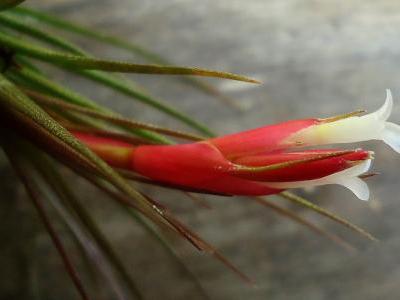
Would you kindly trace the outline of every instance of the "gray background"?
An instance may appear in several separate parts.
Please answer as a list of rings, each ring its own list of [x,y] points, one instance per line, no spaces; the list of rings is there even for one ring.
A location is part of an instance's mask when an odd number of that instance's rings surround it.
[[[33,7],[42,8],[69,19],[109,33],[124,37],[147,47],[179,64],[192,65],[235,72],[260,79],[264,83],[259,86],[208,79],[247,110],[241,113],[172,78],[129,75],[156,96],[161,97],[221,133],[227,133],[284,120],[311,116],[323,117],[363,108],[373,111],[383,102],[385,88],[391,88],[396,102],[392,120],[400,120],[398,78],[400,74],[398,63],[400,56],[400,6],[398,1],[355,1],[235,0],[203,1],[186,0],[156,1],[112,0],[80,1],[59,0],[55,1],[26,1]],[[212,299],[397,299],[400,288],[400,231],[398,193],[400,156],[381,143],[371,142],[362,145],[377,152],[373,169],[383,173],[368,181],[373,195],[368,203],[360,201],[341,187],[323,187],[305,195],[320,204],[366,228],[382,241],[377,245],[368,242],[332,222],[277,198],[272,198],[330,231],[340,234],[359,248],[359,254],[350,255],[330,242],[258,205],[247,199],[207,197],[214,210],[198,208],[181,194],[157,189],[141,188],[170,207],[173,212],[219,249],[242,270],[256,280],[258,288],[248,287],[216,261],[179,242],[177,247],[182,251],[184,259]],[[21,299],[39,295],[43,299],[71,299],[76,295],[47,236],[43,231],[32,208],[9,168],[4,166],[0,168],[2,204],[0,215],[2,221],[0,259],[2,278],[0,285],[0,299]],[[77,180],[67,172],[68,177],[79,192],[113,242],[146,299],[201,299],[196,288],[148,236],[96,190]],[[154,111],[80,79],[71,80],[67,74],[55,72],[56,79],[129,116],[177,128],[182,125]],[[102,57],[132,59],[126,52],[115,51],[83,39],[73,38],[83,47]],[[71,246],[72,256],[77,251]]]

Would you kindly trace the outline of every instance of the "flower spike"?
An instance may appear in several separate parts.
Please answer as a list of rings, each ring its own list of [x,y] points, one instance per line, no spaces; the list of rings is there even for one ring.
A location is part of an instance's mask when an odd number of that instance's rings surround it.
[[[289,188],[313,186],[328,184],[340,184],[350,189],[361,199],[366,200],[368,196],[368,188],[358,176],[368,170],[372,158],[370,152],[362,150],[308,150],[292,152],[275,152],[252,156],[243,156],[232,161],[209,141],[178,145],[152,145],[134,146],[111,138],[97,137],[86,133],[76,132],[73,134],[113,166],[130,170],[150,179],[168,184],[229,195],[249,195],[254,196],[275,194]],[[238,165],[246,169],[241,171],[237,169]]]
[[[333,184],[341,185],[349,189],[361,200],[367,200],[369,196],[368,186],[363,180],[363,174],[369,170],[373,157],[373,152],[360,149],[353,150],[331,149],[318,149],[298,150],[299,147],[342,143],[351,143],[369,140],[381,140],[400,153],[400,126],[387,121],[392,111],[393,103],[391,91],[386,89],[386,100],[383,106],[375,112],[360,116],[362,110],[326,119],[318,119],[314,118],[290,121],[193,143],[177,145],[134,145],[111,138],[103,138],[80,132],[74,132],[75,136],[90,147],[95,152],[113,166],[130,170],[157,182],[199,190],[228,195],[268,195],[278,193],[285,189]]]

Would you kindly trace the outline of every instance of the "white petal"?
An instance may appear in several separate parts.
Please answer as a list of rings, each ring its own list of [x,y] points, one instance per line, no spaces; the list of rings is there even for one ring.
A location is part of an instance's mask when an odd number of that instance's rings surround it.
[[[369,195],[368,187],[358,176],[368,171],[371,165],[371,158],[363,162],[345,170],[323,177],[318,179],[301,181],[287,182],[266,182],[265,184],[270,187],[274,188],[283,189],[304,187],[309,187],[332,184],[338,184],[344,186],[352,191],[356,196],[362,200],[367,200]]]
[[[400,153],[400,126],[396,124],[390,122],[386,122],[384,130],[382,134],[382,138],[385,143],[389,145],[392,149],[399,153]]]
[[[386,121],[389,117],[392,111],[393,107],[393,98],[390,89],[386,89],[386,98],[385,102],[382,107],[375,112],[380,120]]]
[[[357,197],[361,200],[367,201],[369,198],[369,189],[367,183],[365,182],[361,179],[357,177],[352,177],[354,178],[348,178],[341,180],[339,180],[335,183],[345,187],[352,191]]]
[[[329,122],[325,122],[306,128],[288,137],[289,143],[295,143],[308,146],[329,144],[346,143],[351,143],[372,140],[383,140],[386,142],[397,151],[398,140],[400,139],[400,131],[396,130],[392,130],[395,124],[387,126],[387,121],[392,111],[393,105],[392,95],[389,89],[386,89],[386,101],[381,108],[374,112],[363,116],[356,116]]]

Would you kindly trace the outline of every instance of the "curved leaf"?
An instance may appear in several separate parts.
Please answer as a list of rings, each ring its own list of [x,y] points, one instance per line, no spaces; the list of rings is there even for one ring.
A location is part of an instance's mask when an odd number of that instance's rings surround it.
[[[85,57],[61,52],[53,51],[27,42],[11,36],[0,31],[0,43],[12,50],[18,53],[22,53],[28,56],[47,62],[70,67],[77,69],[98,70],[113,72],[149,74],[168,75],[190,75],[208,77],[213,77],[240,81],[252,83],[259,83],[259,81],[243,76],[231,73],[212,70],[195,67],[167,66],[163,65],[156,65],[136,64],[128,62],[98,59],[89,57]]]
[[[0,73],[0,104],[4,104],[11,109],[12,108],[31,119],[38,125],[54,137],[61,141],[83,156],[101,172],[117,189],[135,199],[137,207],[140,211],[160,226],[176,231],[175,225],[171,224],[169,220],[145,198],[125,181],[122,177],[89,149],[70,134],[66,129],[61,126],[50,117],[37,105],[20,91]]]
[[[318,213],[327,217],[338,223],[343,225],[364,237],[372,241],[377,242],[378,240],[371,234],[365,230],[356,225],[337,215],[309,201],[304,198],[289,192],[283,192],[278,195],[295,203],[299,204]]]
[[[43,105],[51,107],[56,108],[73,111],[99,119],[107,121],[113,124],[121,125],[128,128],[140,128],[168,135],[175,137],[187,139],[197,141],[202,140],[205,138],[196,135],[184,132],[174,130],[166,128],[151,124],[139,122],[134,120],[117,116],[114,114],[105,113],[101,112],[95,110],[64,102],[58,99],[47,96],[30,90],[24,89],[24,92],[32,98],[37,102]]]
[[[11,12],[31,18],[41,23],[52,26],[57,29],[73,33],[99,41],[102,44],[106,44],[116,48],[123,49],[133,54],[141,57],[152,63],[167,65],[173,64],[165,58],[143,47],[133,43],[133,42],[124,40],[117,37],[100,32],[92,30],[60,18],[38,11],[29,8],[19,7],[12,10]],[[184,82],[206,93],[239,110],[244,109],[236,103],[233,99],[225,95],[212,85],[192,77],[184,76],[179,78]]]
[[[340,237],[325,230],[305,219],[299,215],[285,208],[265,199],[262,197],[252,197],[251,199],[255,200],[256,202],[273,210],[282,216],[288,218],[301,225],[305,226],[315,233],[327,238],[350,253],[354,253],[358,251],[350,244],[344,240]]]
[[[128,82],[120,78],[117,78],[111,74],[96,71],[86,70],[76,70],[72,68],[66,69],[70,71],[106,86],[129,97],[151,106],[179,120],[205,134],[209,136],[213,135],[212,131],[204,125],[198,122],[167,104],[162,101],[151,96],[142,89],[134,86],[132,81]],[[91,57],[78,47],[67,41],[44,31],[38,29],[34,26],[30,26],[19,20],[11,15],[4,15],[0,15],[0,24],[7,26],[18,31],[29,35],[54,46],[80,56]],[[33,66],[26,59],[22,61],[25,65],[27,62],[31,68]],[[20,55],[16,57],[20,59]]]
[[[26,168],[24,160],[16,154],[15,149],[10,149],[8,144],[4,149],[15,171],[25,187],[27,192],[31,199],[46,229],[50,236],[55,247],[59,253],[65,268],[82,299],[89,300],[88,295],[80,278],[75,268],[64,247],[62,242],[48,217],[46,212],[42,204],[41,195],[37,186],[32,181],[26,171],[30,168]]]
[[[16,6],[20,4],[26,0],[1,0],[0,3],[0,11],[3,10],[5,10]]]
[[[21,68],[17,69],[11,68],[13,69],[9,69],[6,75],[12,77],[14,81],[21,82],[31,88],[40,89],[38,90],[48,92],[52,95],[54,95],[74,104],[94,109],[103,112],[116,114],[110,110],[83,96],[44,77],[44,76],[26,68]],[[141,129],[137,129],[132,132],[141,137],[154,141],[168,144],[170,141],[162,136]]]

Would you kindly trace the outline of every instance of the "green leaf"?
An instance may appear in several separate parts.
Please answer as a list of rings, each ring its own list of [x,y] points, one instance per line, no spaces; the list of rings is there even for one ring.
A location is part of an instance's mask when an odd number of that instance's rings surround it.
[[[54,96],[59,97],[71,103],[85,107],[90,108],[97,110],[101,112],[117,114],[82,95],[79,94],[48,79],[42,75],[35,72],[26,68],[17,68],[19,69],[10,68],[6,74],[6,75],[11,77],[15,81],[20,82],[29,87],[37,89],[41,91],[47,92]],[[141,137],[154,141],[167,144],[172,142],[157,134],[152,133],[145,130],[137,129],[132,132]]]
[[[0,3],[0,11],[8,9],[16,6],[20,4],[26,0],[1,0]]]
[[[10,11],[19,15],[27,16],[33,18],[37,21],[54,27],[65,31],[70,32],[97,40],[115,47],[120,47],[118,48],[124,49],[148,59],[150,61],[163,64],[165,60],[161,57],[154,53],[152,53],[138,45],[134,44],[131,42],[127,42],[114,36],[109,35],[89,29],[75,23],[70,22],[66,20],[29,8],[23,7],[17,7]]]
[[[70,133],[51,118],[38,106],[31,100],[27,97],[2,75],[0,73],[0,104],[4,105],[10,109],[12,108],[31,119],[39,126],[53,136],[80,154],[96,167],[109,182],[122,192],[125,193],[134,199],[138,209],[144,214],[159,225],[172,230],[179,230],[169,220],[145,198],[133,188],[117,173],[101,159],[88,148],[71,135]]]
[[[128,62],[106,60],[69,54],[55,51],[35,45],[31,43],[6,34],[0,31],[0,43],[4,46],[14,51],[46,62],[78,69],[95,70],[99,70],[111,72],[134,73],[147,74],[170,75],[189,75],[221,78],[253,83],[259,83],[258,81],[247,77],[231,73],[192,67],[170,66],[158,65],[135,64]]]
[[[74,104],[94,109],[103,112],[118,115],[109,109],[99,105],[95,102],[84,96],[79,94],[48,79],[42,75],[26,68],[10,68],[5,75],[11,75],[14,79],[21,80],[23,84],[27,85],[32,88],[37,88],[42,91],[50,93],[50,94],[68,101]],[[173,108],[159,102],[154,102],[150,97],[147,103],[163,112],[176,118],[193,128],[209,136],[214,134],[206,127]],[[135,133],[139,136],[150,139],[157,142],[170,143],[168,140],[159,135],[156,135],[145,130],[135,130]],[[96,71],[85,71],[99,78],[104,76],[98,76],[94,72]],[[124,84],[120,83],[117,85],[121,86]]]
[[[120,125],[127,128],[138,128],[145,129],[163,134],[169,135],[175,137],[187,139],[197,141],[202,140],[205,138],[196,135],[184,132],[174,130],[158,126],[151,124],[139,122],[134,120],[117,116],[113,114],[106,113],[64,102],[58,99],[47,96],[27,89],[23,89],[23,91],[37,102],[42,105],[55,108],[77,112],[89,116],[99,119],[107,121],[113,124]]]
[[[54,167],[51,165],[49,160],[41,160],[37,166],[41,172],[51,184],[53,186],[61,193],[60,197],[67,197],[71,204],[82,220],[84,220],[87,227],[92,233],[99,245],[108,256],[118,271],[131,288],[132,289],[137,289],[127,273],[123,265],[118,258],[111,246],[95,223],[76,197],[72,191]],[[198,280],[177,255],[164,238],[150,226],[146,220],[141,218],[136,212],[129,210],[129,216],[131,217],[148,231],[156,239],[171,257],[184,272],[194,283],[202,294],[208,299],[203,288]],[[91,183],[96,182],[96,186],[103,185],[100,181],[90,176],[85,176]],[[126,211],[127,208],[124,203],[122,208]],[[117,199],[118,202],[121,199]]]
[[[44,31],[39,29],[35,26],[30,25],[22,21],[20,17],[19,18],[12,15],[13,14],[2,13],[0,16],[0,25],[4,26],[17,31],[23,33],[57,47],[61,49],[65,50],[74,54],[86,56],[86,53],[78,47],[67,41],[57,36],[48,33]]]
[[[171,214],[155,201],[146,196],[144,196],[156,207],[161,211],[162,211],[166,218],[177,228],[178,232],[184,236],[198,249],[206,252],[210,254],[215,258],[221,262],[229,269],[239,276],[241,279],[247,283],[252,284],[253,282],[248,276],[243,273],[228,260],[216,249],[210,244],[173,217]],[[116,200],[123,204],[128,204],[129,207],[130,200],[127,196],[120,193],[114,192],[97,180],[90,177],[84,176],[89,180],[96,186],[111,197]],[[133,214],[133,216],[137,216],[136,212],[128,207],[128,212]],[[156,235],[162,242],[163,240],[162,236]],[[141,222],[144,221],[142,218],[138,218]]]
[[[94,176],[85,172],[77,171],[77,175],[78,174],[83,177],[111,198],[121,204],[125,211],[131,217],[140,225],[151,235],[156,239],[170,257],[176,264],[195,284],[203,296],[207,299],[209,298],[201,284],[196,277],[180,258],[178,254],[170,244],[167,239],[164,232],[162,234],[155,229],[148,221],[140,216],[136,211],[132,209],[131,204],[131,199],[130,199],[124,195],[115,192],[111,190],[105,182]]]
[[[365,230],[343,218],[311,202],[304,198],[289,192],[283,192],[278,195],[290,201],[303,206],[331,219],[336,222],[343,225],[364,237],[372,241],[377,242],[378,240],[371,234]]]
[[[162,101],[147,94],[144,90],[134,86],[133,82],[129,82],[106,73],[96,71],[84,70],[76,70],[70,67],[68,70],[94,81],[104,85],[129,97],[151,106],[170,115],[205,134],[209,137],[213,135],[210,129],[168,105]],[[35,26],[29,25],[10,15],[4,15],[0,15],[0,23],[13,29],[29,35],[54,46],[80,56],[91,57],[87,54],[77,46],[65,40],[41,30],[37,29]]]
[[[26,162],[21,157],[17,155],[17,151],[10,146],[10,141],[7,141],[7,143],[2,145],[16,173],[24,185],[46,229],[50,236],[55,247],[59,253],[65,268],[82,299],[89,300],[89,297],[79,276],[60,239],[50,220],[47,215],[42,203],[42,196],[38,188],[31,179],[27,171],[30,169],[26,167]]]
[[[350,253],[354,253],[358,251],[350,244],[337,235],[329,232],[321,228],[297,214],[283,207],[279,206],[271,201],[268,200],[262,197],[251,197],[250,199],[254,200],[261,205],[273,210],[280,215],[284,217],[288,218],[301,225],[305,226],[309,229],[317,234],[325,237],[330,240],[337,245],[341,247]]]
[[[102,44],[106,44],[117,48],[122,49],[146,59],[147,61],[158,64],[167,65],[172,65],[172,63],[163,57],[151,51],[129,41],[124,40],[114,36],[95,31],[60,18],[38,11],[28,8],[20,7],[12,10],[11,12],[20,15],[32,18],[41,23],[52,26],[57,29],[73,33],[99,41]],[[212,96],[216,97],[225,103],[242,111],[242,107],[237,105],[234,100],[222,93],[212,85],[192,77],[184,76],[179,78],[184,82]]]
[[[71,71],[84,77],[102,84],[111,88],[127,96],[132,97],[142,102],[179,120],[192,128],[196,129],[197,131],[210,137],[215,135],[208,127],[202,124],[190,117],[165,103],[158,99],[157,100],[152,97],[148,95],[143,91],[139,91],[139,87],[132,87],[132,82],[126,82],[122,79],[118,79],[110,76],[104,73],[96,71],[71,69]]]
[[[39,151],[30,147],[30,151],[32,155],[29,155],[31,161],[52,190],[56,193],[61,202],[55,205],[58,209],[60,215],[71,229],[88,253],[92,258],[93,263],[97,265],[98,270],[104,274],[104,277],[108,278],[111,286],[114,290],[117,298],[125,299],[124,285],[128,286],[132,295],[139,299],[144,299],[139,290],[128,274],[123,264],[106,238],[90,215],[82,205],[60,174],[56,169],[51,161],[47,158]],[[81,224],[75,220],[74,216],[64,208],[66,205],[62,203],[69,203],[76,215],[83,224],[83,229]],[[109,265],[118,272],[120,278],[115,278],[114,271],[108,265]],[[87,231],[91,234],[90,238],[85,231]],[[123,279],[123,285],[118,281]],[[95,242],[91,241],[92,236]],[[117,295],[123,295],[120,297]]]

